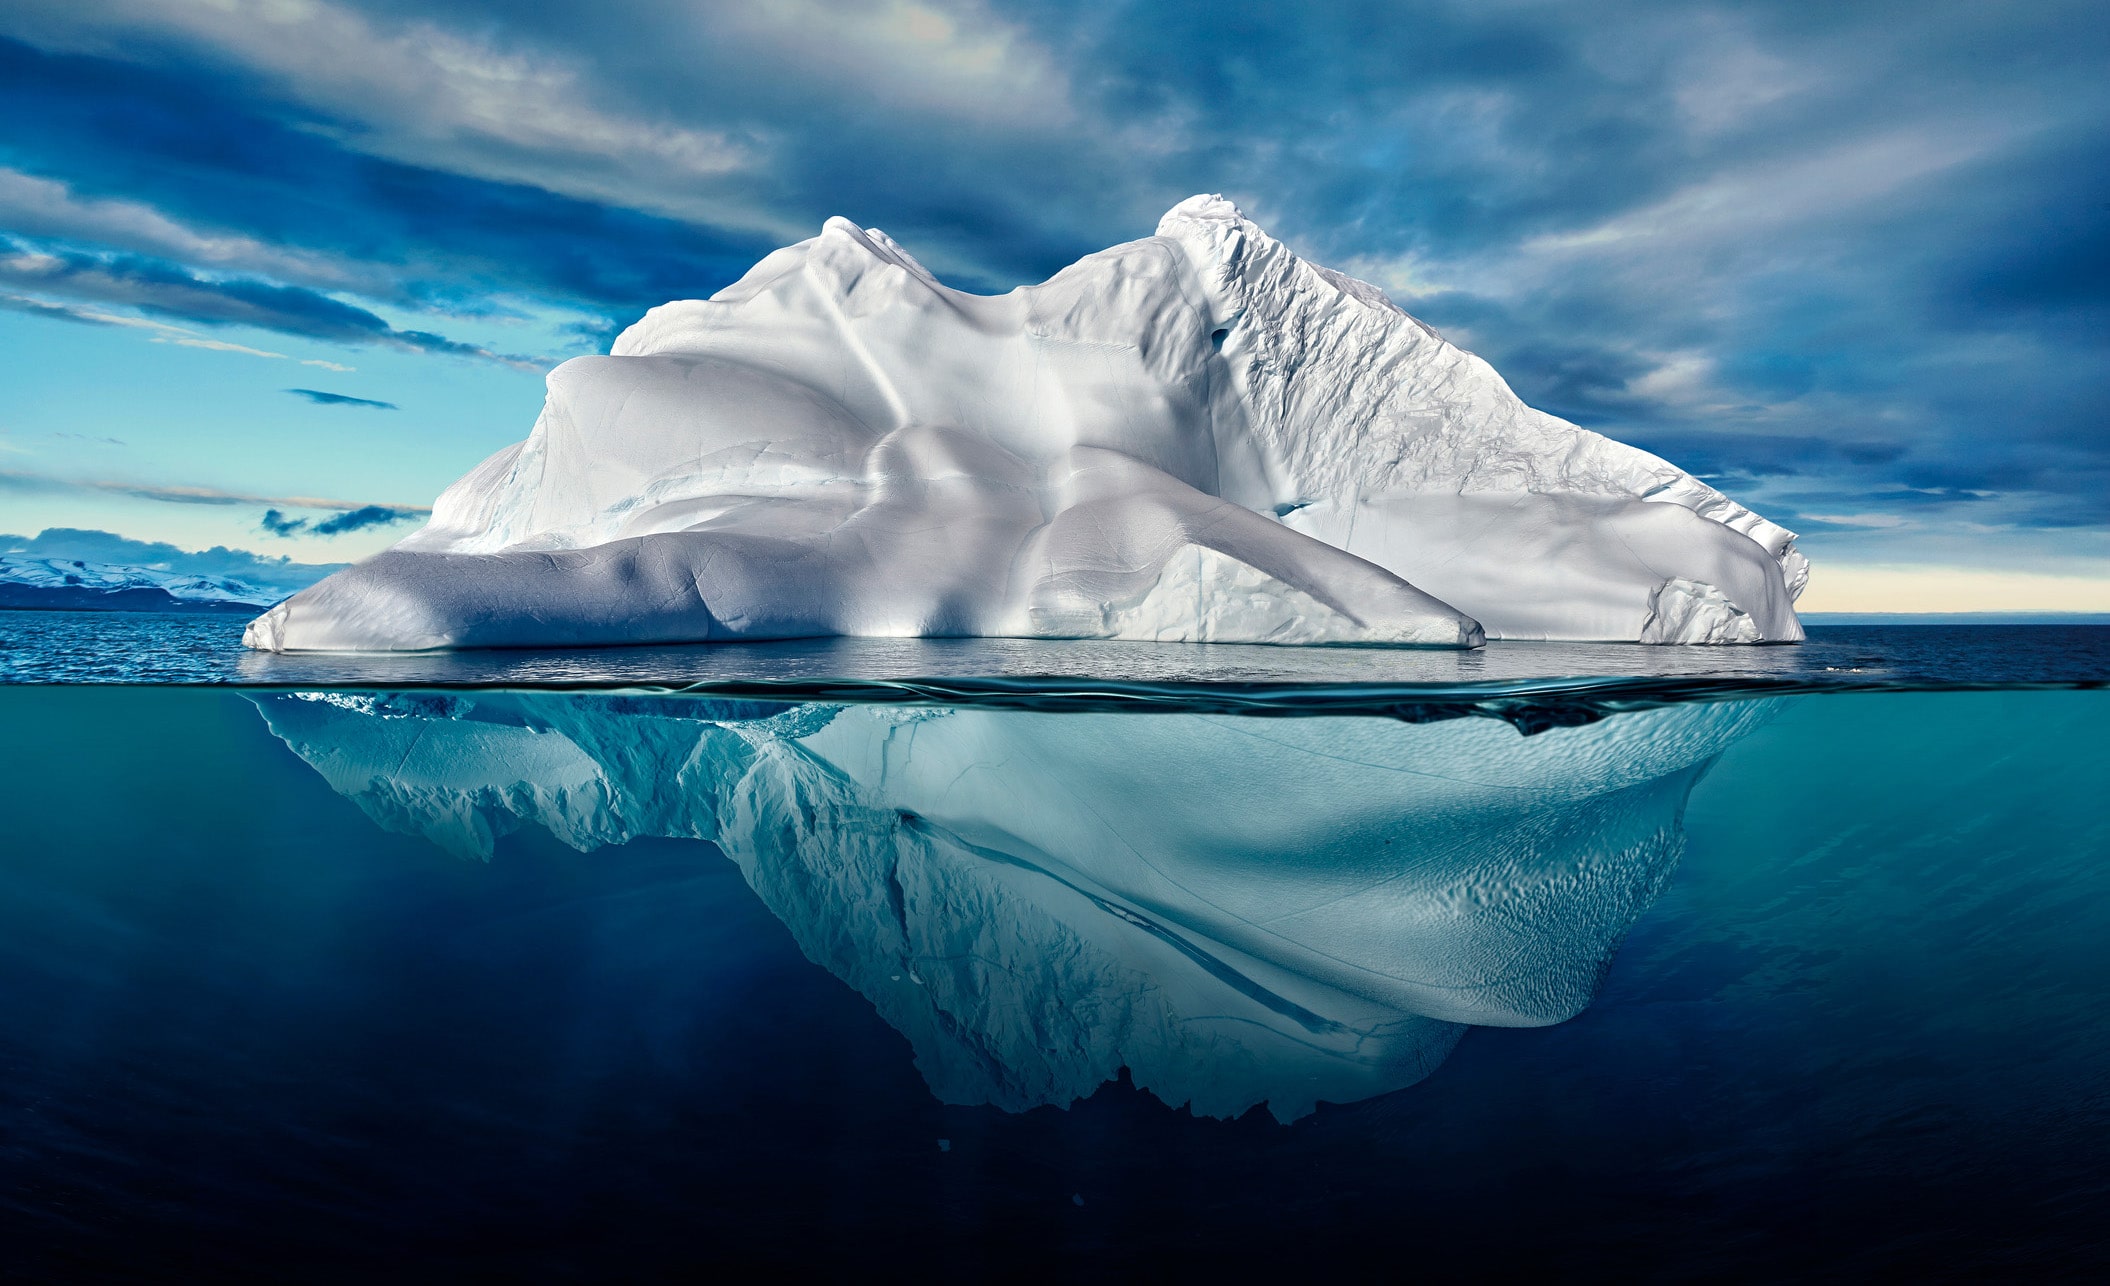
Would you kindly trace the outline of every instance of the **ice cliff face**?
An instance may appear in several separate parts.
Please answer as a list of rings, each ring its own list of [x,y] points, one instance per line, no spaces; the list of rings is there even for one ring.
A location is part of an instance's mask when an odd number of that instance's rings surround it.
[[[1369,718],[1292,719],[808,706],[550,693],[396,694],[302,692],[255,696],[272,731],[385,828],[426,836],[466,857],[489,857],[496,837],[529,823],[582,851],[647,835],[713,841],[811,957],[858,990],[913,1044],[920,1069],[941,1100],[1021,1109],[1083,1097],[1127,1067],[1140,1087],[1201,1114],[1233,1115],[1263,1101],[1282,1119],[1412,1084],[1437,1067],[1468,1024],[1527,1026],[1560,1022],[1586,1006],[1618,941],[1663,885],[1681,852],[1683,801],[1711,758],[1770,714],[1770,701],[1681,705],[1528,736],[1491,718],[1412,724]]]
[[[1524,406],[1492,369],[1407,315],[1371,286],[1304,262],[1218,197],[1193,197],[1167,214],[1154,236],[1091,255],[1042,284],[987,298],[948,289],[883,233],[832,218],[818,237],[774,253],[716,297],[654,308],[602,357],[576,358],[551,373],[546,408],[527,440],[488,459],[439,498],[429,525],[388,552],[305,591],[252,625],[249,645],[269,649],[407,649],[850,635],[970,635],[1471,646],[1488,637],[1754,643],[1801,638],[1792,603],[1807,573],[1792,536],[1664,461]]]

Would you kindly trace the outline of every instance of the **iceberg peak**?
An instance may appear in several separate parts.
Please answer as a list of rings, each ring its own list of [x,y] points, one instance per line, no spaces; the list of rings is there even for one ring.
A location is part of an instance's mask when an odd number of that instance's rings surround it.
[[[1153,236],[1088,255],[1044,283],[986,297],[949,288],[887,234],[835,216],[816,237],[772,253],[715,296],[654,307],[601,356],[572,359],[551,372],[546,408],[527,439],[492,456],[440,496],[429,524],[391,550],[297,595],[254,623],[244,641],[273,650],[388,650],[858,635],[988,635],[1472,647],[1487,637],[1726,642],[1799,640],[1793,600],[1807,571],[1792,536],[1665,461],[1528,407],[1485,362],[1449,343],[1369,284],[1303,260],[1219,195],[1194,195],[1166,212]]]

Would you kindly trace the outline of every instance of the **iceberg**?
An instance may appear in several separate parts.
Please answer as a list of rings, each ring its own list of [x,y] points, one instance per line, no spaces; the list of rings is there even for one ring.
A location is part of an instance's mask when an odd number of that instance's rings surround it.
[[[1078,1100],[1127,1068],[1139,1087],[1198,1114],[1233,1117],[1262,1102],[1281,1120],[1408,1086],[1435,1071],[1469,1025],[1536,1026],[1562,1022],[1587,1006],[1626,930],[1657,896],[1682,853],[1685,798],[1716,755],[1774,714],[1781,699],[1678,704],[1525,735],[1501,719],[1288,718],[745,702],[686,696],[428,690],[252,694],[271,732],[385,829],[424,836],[466,859],[491,858],[498,838],[528,824],[583,852],[647,836],[707,840],[732,860],[808,956],[859,992],[912,1044],[918,1068],[941,1101],[1017,1110]]]
[[[429,524],[384,553],[308,588],[255,620],[244,639],[253,649],[382,651],[850,636],[971,636],[1470,647],[1490,638],[1747,644],[1801,639],[1793,604],[1808,574],[1794,536],[1662,459],[1525,406],[1493,369],[1397,307],[1374,286],[1302,260],[1219,196],[1195,196],[1172,209],[1152,236],[1087,256],[1044,283],[986,297],[947,288],[885,233],[832,218],[817,237],[774,252],[717,296],[654,307],[603,355],[569,360],[550,373],[547,403],[529,438],[490,457],[438,497]]]

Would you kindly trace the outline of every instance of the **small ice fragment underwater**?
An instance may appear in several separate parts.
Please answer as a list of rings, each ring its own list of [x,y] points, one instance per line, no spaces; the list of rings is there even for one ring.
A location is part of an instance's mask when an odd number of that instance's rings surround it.
[[[1284,718],[743,703],[694,698],[485,691],[417,694],[296,692],[253,696],[272,732],[384,828],[428,837],[465,858],[490,857],[496,838],[531,822],[581,852],[650,835],[713,841],[811,958],[860,992],[913,1046],[919,1071],[941,1101],[1016,1110],[1075,1101],[1128,1068],[1137,1086],[1200,1115],[1234,1116],[1263,1101],[1282,1120],[1410,1085],[1434,1071],[1469,1025],[1538,1026],[1566,1020],[1590,1003],[1613,951],[1668,878],[1683,849],[1682,812],[1691,785],[1722,750],[1772,715],[1777,700],[1688,703],[1524,735],[1498,719]]]
[[[386,552],[299,593],[252,622],[244,642],[263,650],[406,650],[848,636],[980,636],[1473,647],[1488,637],[1732,644],[1802,639],[1793,604],[1808,574],[1794,537],[1666,461],[1526,406],[1487,363],[1449,343],[1367,284],[1302,260],[1218,196],[1195,196],[1172,209],[1152,236],[1089,255],[1043,284],[985,297],[948,289],[883,232],[832,218],[817,237],[774,252],[716,296],[655,307],[601,356],[572,359],[551,372],[546,406],[527,440],[496,453],[438,497],[430,524]]]

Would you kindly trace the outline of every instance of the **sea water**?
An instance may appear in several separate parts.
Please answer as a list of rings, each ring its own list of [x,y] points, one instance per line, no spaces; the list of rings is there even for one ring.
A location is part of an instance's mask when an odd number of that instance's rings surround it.
[[[8,819],[0,865],[0,1251],[10,1274],[53,1277],[673,1276],[724,1263],[941,1278],[1355,1269],[1448,1276],[1535,1272],[1650,1278],[2075,1276],[2107,1267],[2110,833],[2101,632],[1918,634],[1903,626],[1789,649],[1488,650],[1471,676],[1421,656],[1293,653],[1132,647],[1063,675],[1040,649],[706,649],[704,655],[569,658],[309,659],[306,679],[220,670],[220,685],[0,685]],[[571,666],[546,682],[464,680],[475,666]],[[200,635],[192,656],[227,661],[217,635]],[[76,633],[73,664],[109,664]]]

